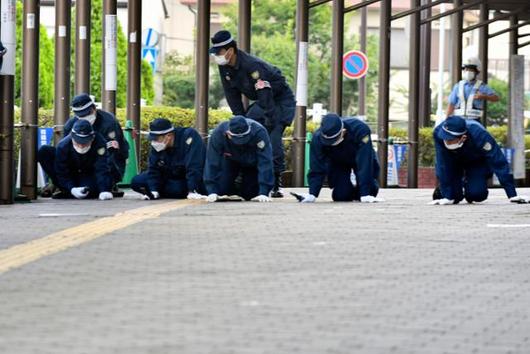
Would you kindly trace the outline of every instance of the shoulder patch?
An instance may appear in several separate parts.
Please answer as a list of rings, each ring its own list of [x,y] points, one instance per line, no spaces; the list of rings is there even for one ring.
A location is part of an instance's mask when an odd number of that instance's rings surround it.
[[[362,138],[362,142],[365,144],[368,143],[370,138],[369,135],[366,135],[366,136]]]
[[[256,84],[255,85],[255,89],[257,90],[261,90],[267,88],[271,88],[270,82],[259,79],[261,80],[257,80]]]
[[[267,145],[266,144],[264,140],[262,140],[257,143],[257,147],[260,149],[265,149],[263,148]]]
[[[493,148],[492,147],[491,143],[487,142],[486,142],[483,147],[483,150],[488,151],[489,151]]]
[[[116,132],[114,131],[112,131],[108,133],[108,137],[111,139],[115,139],[116,137]]]
[[[254,80],[258,80],[260,78],[260,74],[259,71],[254,71],[251,75],[251,76]]]
[[[98,155],[102,155],[101,156],[105,154],[105,150],[107,150],[103,147],[97,150]]]
[[[186,140],[186,144],[189,145],[193,142],[193,138],[191,137],[190,137]]]

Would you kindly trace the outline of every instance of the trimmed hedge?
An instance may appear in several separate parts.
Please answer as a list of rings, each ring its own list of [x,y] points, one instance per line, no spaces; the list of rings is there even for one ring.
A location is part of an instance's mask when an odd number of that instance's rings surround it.
[[[168,119],[176,126],[193,126],[195,122],[195,110],[172,107],[152,107],[142,107],[141,112],[141,131],[148,131],[150,122],[155,119],[161,117]],[[230,118],[232,113],[224,110],[211,110],[209,113],[209,129],[211,129],[221,122]],[[39,112],[39,127],[52,127],[54,124],[53,110],[45,110],[41,109]],[[149,150],[149,139],[141,138],[141,152],[140,167],[144,171],[147,167],[147,157]],[[122,127],[125,127],[126,117],[126,109],[117,109],[116,115]],[[17,128],[15,136],[15,141],[16,151],[19,151],[20,141],[20,132]],[[15,122],[20,121],[20,110],[15,111]]]
[[[141,131],[147,131],[149,127],[149,123],[156,118],[161,117],[168,119],[176,126],[193,126],[195,122],[195,110],[172,107],[161,107],[142,107],[141,112]],[[434,166],[435,155],[432,134],[433,128],[422,128],[419,132],[419,165],[425,167]],[[209,129],[213,128],[221,122],[230,118],[232,114],[225,110],[210,110],[209,115]],[[489,127],[488,130],[501,146],[505,146],[507,142],[507,126]],[[39,110],[39,125],[42,127],[49,127],[53,126],[53,110]],[[408,139],[407,129],[391,128],[389,134],[395,142],[404,141]],[[141,149],[142,153],[140,167],[143,171],[146,167],[147,159],[147,154],[149,150],[149,143],[148,139],[141,139]],[[286,158],[288,169],[291,161],[291,140],[285,140]],[[125,126],[126,116],[126,109],[117,109],[117,117],[123,127]],[[319,127],[314,123],[308,120],[307,125],[307,132],[313,132]],[[15,145],[18,152],[20,144],[20,130],[16,129]],[[294,128],[291,126],[285,130],[285,137],[292,137]],[[526,149],[530,149],[530,135],[525,135],[525,141]],[[14,112],[16,116],[15,121],[20,121],[20,112],[18,109]]]

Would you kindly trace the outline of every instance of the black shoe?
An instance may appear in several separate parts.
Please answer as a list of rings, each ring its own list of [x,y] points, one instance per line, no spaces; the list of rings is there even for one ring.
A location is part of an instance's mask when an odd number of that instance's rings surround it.
[[[443,199],[443,196],[442,195],[439,187],[436,187],[433,193],[433,200],[436,200]]]
[[[56,193],[56,188],[52,183],[48,184],[44,187],[42,188],[40,196],[43,198],[51,198],[54,193],[55,191]]]
[[[117,185],[114,185],[111,192],[112,192],[114,198],[122,198],[124,196],[124,192],[123,191],[119,189]]]
[[[274,186],[271,193],[271,198],[282,198],[284,197],[284,193],[282,189],[282,179],[281,174],[276,174],[275,177],[275,181]]]
[[[59,189],[53,193],[51,197],[53,199],[71,199],[71,194],[68,192],[64,190]]]
[[[274,190],[271,192],[271,198],[283,198],[285,196],[283,190],[280,188],[276,190],[272,189]]]

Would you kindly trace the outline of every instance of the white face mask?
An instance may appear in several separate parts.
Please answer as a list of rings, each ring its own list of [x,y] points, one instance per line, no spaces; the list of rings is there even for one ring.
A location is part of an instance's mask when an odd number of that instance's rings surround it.
[[[167,143],[163,142],[152,141],[151,144],[151,145],[155,150],[155,151],[159,152],[165,150],[167,146]]]
[[[81,147],[74,143],[73,142],[73,146],[76,152],[80,154],[85,154],[91,149],[91,145],[89,145],[85,147]]]
[[[96,119],[96,115],[94,114],[89,115],[84,117],[79,117],[79,119],[88,121],[91,125],[93,125]]]
[[[464,80],[468,81],[472,81],[475,80],[476,74],[474,72],[465,70],[467,71],[465,71],[463,72],[463,76]]]
[[[453,144],[448,144],[447,141],[444,140],[444,144],[446,148],[450,150],[454,150],[458,149],[462,147],[464,143],[464,142],[462,139],[459,143]]]
[[[224,66],[228,64],[229,60],[227,59],[226,59],[225,55],[215,55],[214,57],[214,61],[215,61],[217,65]]]

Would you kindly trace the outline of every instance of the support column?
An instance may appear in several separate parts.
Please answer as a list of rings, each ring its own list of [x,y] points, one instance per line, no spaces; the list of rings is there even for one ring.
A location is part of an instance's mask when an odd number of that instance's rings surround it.
[[[305,160],[306,126],[308,97],[308,38],[309,16],[309,0],[297,0],[296,34],[297,52],[296,98],[297,103],[296,110],[296,116],[294,124],[293,149],[293,187],[303,187],[305,174]]]
[[[366,6],[361,9],[360,41],[360,48],[361,52],[367,54],[367,13],[368,11]],[[359,99],[358,114],[361,116],[366,116],[366,93],[367,91],[366,76],[359,79]]]
[[[343,44],[344,38],[344,0],[333,0],[333,6],[332,10],[333,14],[332,25],[332,63],[331,86],[331,90],[330,111],[342,116],[342,88],[343,90],[342,80]]]
[[[238,38],[238,48],[250,54],[251,46],[251,12],[252,0],[239,0]],[[248,107],[248,98],[242,94],[242,102],[246,110]]]
[[[421,26],[420,33],[420,41],[421,45],[420,52],[420,76],[419,99],[419,108],[418,112],[420,119],[420,127],[426,127],[430,126],[431,104],[430,76],[431,68],[431,45],[432,23],[429,22]],[[421,11],[421,20],[431,17],[432,13],[431,8]],[[426,5],[431,3],[431,0],[421,0],[421,5]]]
[[[70,109],[70,90],[71,36],[71,0],[57,0],[55,7],[56,14],[55,25],[55,89],[54,112],[54,143],[57,144],[63,136],[64,126],[69,117]]]
[[[481,62],[482,66],[480,78],[486,84],[488,80],[488,44],[489,26],[488,25],[480,27],[479,32],[479,58]],[[487,3],[481,3],[480,6],[480,22],[488,21],[489,17],[489,8]],[[485,100],[484,105],[482,123],[485,127],[487,124],[487,103]]]
[[[197,14],[198,18],[197,29],[196,60],[196,91],[195,98],[196,120],[195,126],[204,140],[208,134],[208,99],[209,77],[209,56],[208,52],[209,48],[210,22],[211,0],[198,0],[198,10]]]
[[[117,0],[103,0],[103,17],[102,21],[103,27],[102,54],[102,73],[103,75],[101,93],[102,91],[102,105],[103,109],[115,115],[116,113],[116,101],[117,79]]]
[[[515,97],[517,93],[513,91],[513,85],[512,80],[513,74],[512,72],[514,65],[512,65],[513,57],[518,54],[518,38],[519,30],[515,29],[509,32],[509,80],[509,94],[507,111],[508,121],[508,139],[510,140],[511,135],[512,117],[512,102]],[[518,21],[517,16],[511,16],[509,20],[509,27],[517,25]]]
[[[519,30],[520,29],[516,28],[509,32],[509,41],[510,55],[517,55],[518,53],[518,42]],[[509,22],[509,27],[517,26],[519,21],[518,22],[518,17],[515,15],[510,17]]]
[[[21,120],[24,126],[21,131],[21,163],[20,180],[21,193],[30,199],[37,199],[37,143],[39,95],[39,57],[40,53],[39,44],[40,14],[40,0],[25,0],[23,6],[23,42],[22,77]]]
[[[138,132],[136,139],[137,160],[140,161],[140,144],[141,118],[141,108],[140,106],[141,92],[141,18],[142,0],[128,0],[128,66],[127,89],[127,118],[133,122],[133,127]]]
[[[381,170],[379,178],[380,186],[385,189],[387,185],[388,138],[389,124],[389,106],[390,102],[389,95],[390,65],[390,46],[391,24],[391,0],[381,0],[380,4],[380,36],[379,59],[379,91],[378,114],[378,138],[379,140],[378,153]]]
[[[15,182],[14,175],[14,97],[15,75],[16,37],[16,4],[15,0],[0,0],[1,6],[0,22],[1,40],[7,51],[3,59],[3,65],[0,72],[0,204],[14,204],[14,199]]]
[[[410,16],[410,29],[409,81],[409,110],[408,133],[409,140],[408,163],[408,188],[418,188],[418,152],[419,130],[419,122],[418,109],[419,105],[418,98],[419,91],[420,51],[420,14],[417,12]],[[418,8],[421,4],[421,0],[410,0],[411,8]]]
[[[463,11],[454,13],[451,17],[452,48],[452,63],[451,82],[453,87],[456,84],[461,80],[462,76],[462,53],[463,47],[462,43],[463,41],[462,37],[463,21]],[[453,7],[456,8],[462,5],[463,0],[453,0]]]
[[[90,93],[90,61],[91,27],[91,0],[76,0],[76,34],[75,67],[75,94],[77,95],[81,93]]]

